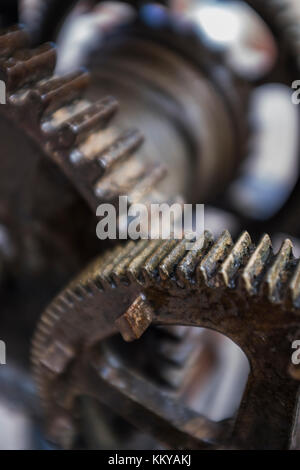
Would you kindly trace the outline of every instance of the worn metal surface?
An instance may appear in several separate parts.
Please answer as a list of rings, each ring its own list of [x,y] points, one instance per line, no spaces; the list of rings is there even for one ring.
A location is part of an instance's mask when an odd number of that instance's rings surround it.
[[[291,361],[291,343],[299,334],[299,262],[293,257],[291,241],[286,241],[277,255],[273,254],[270,238],[265,235],[258,245],[254,246],[248,233],[243,233],[234,245],[228,232],[224,232],[214,244],[206,233],[202,240],[203,246],[199,250],[199,239],[194,250],[183,253],[174,248],[157,258],[160,242],[139,242],[130,250],[118,248],[93,263],[58,296],[43,315],[34,338],[32,355],[35,375],[51,431],[51,439],[59,439],[59,430],[54,423],[63,416],[67,427],[76,432],[76,395],[90,395],[110,406],[138,427],[152,432],[168,446],[180,448],[200,448],[224,446],[250,448],[288,448],[293,431],[295,406],[297,402],[299,384],[288,372]],[[136,309],[140,319],[143,314],[143,304],[145,320],[149,323],[149,308],[154,324],[199,326],[213,329],[228,336],[244,350],[250,362],[251,371],[247,387],[237,417],[231,422],[217,425],[184,408],[170,397],[166,400],[157,387],[121,366],[123,361],[101,350],[101,340],[117,332],[122,316]],[[122,271],[117,269],[122,260]]]

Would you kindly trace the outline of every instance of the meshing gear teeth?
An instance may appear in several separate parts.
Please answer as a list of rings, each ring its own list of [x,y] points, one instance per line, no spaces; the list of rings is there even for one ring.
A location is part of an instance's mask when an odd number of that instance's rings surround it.
[[[119,195],[128,194],[128,202],[151,202],[154,190],[156,198],[156,187],[166,174],[165,168],[161,165],[151,165],[142,162],[137,153],[143,143],[143,135],[137,129],[130,129],[118,134],[112,129],[109,139],[103,137],[103,131],[109,131],[108,125],[118,109],[118,102],[113,97],[106,97],[93,104],[83,98],[89,83],[89,75],[84,69],[61,76],[55,76],[56,50],[52,44],[45,44],[35,49],[28,49],[28,35],[23,28],[15,26],[0,33],[0,79],[5,81],[7,94],[7,104],[0,109],[4,117],[14,121],[40,148],[47,156],[59,166],[91,206],[94,211],[101,202],[115,203]],[[67,291],[46,321],[48,328],[56,318],[56,312],[61,312],[85,298],[86,290],[78,286],[72,291]],[[112,260],[110,265],[116,270],[115,282],[121,280],[124,254]],[[98,286],[107,284],[105,271]]]
[[[139,338],[150,325],[181,325],[206,327],[227,335],[243,349],[252,365],[248,385],[237,418],[226,432],[219,427],[212,439],[210,421],[201,422],[209,435],[209,443],[205,439],[205,432],[199,434],[186,425],[173,424],[173,431],[186,433],[182,444],[197,448],[229,445],[228,432],[231,437],[230,445],[257,448],[288,448],[292,429],[294,406],[297,400],[298,384],[288,373],[291,357],[291,343],[299,335],[300,291],[300,262],[293,255],[291,242],[286,239],[277,255],[273,252],[270,237],[265,234],[257,246],[253,245],[249,233],[243,232],[235,244],[227,230],[215,241],[207,231],[191,244],[191,240],[159,240],[130,242],[122,248],[118,247],[95,261],[56,298],[42,316],[33,341],[32,354],[34,373],[49,421],[62,414],[72,417],[75,395],[90,392],[88,383],[93,388],[82,368],[92,361],[88,351],[91,346],[119,330],[126,341]],[[127,383],[122,371],[111,366],[113,375],[102,376],[97,368],[103,382],[126,399],[142,406],[147,406],[140,396],[133,396],[137,387],[132,376]],[[68,381],[71,376],[73,385],[64,389],[64,399],[58,404],[55,393],[61,376]],[[167,412],[158,399],[152,411],[157,416],[166,418]],[[143,423],[138,423],[120,407],[119,413],[143,428]],[[98,398],[112,406],[108,396]],[[113,376],[119,373],[119,381],[114,382]],[[175,442],[166,438],[171,447]],[[87,362],[82,361],[83,350]]]
[[[129,194],[129,203],[144,200],[151,200],[151,195],[155,187],[165,176],[165,168],[161,165],[152,166],[142,162],[135,153],[143,143],[143,137],[139,131],[132,129],[115,136],[116,131],[112,131],[109,138],[103,139],[103,132],[118,109],[118,102],[112,97],[105,97],[93,104],[84,98],[84,93],[88,85],[89,79],[87,72],[83,70],[62,76],[53,76],[56,60],[55,47],[51,44],[44,44],[35,49],[27,49],[28,37],[23,28],[13,27],[0,33],[0,79],[5,81],[7,93],[7,105],[1,107],[1,113],[11,119],[30,136],[51,159],[56,162],[90,205],[94,211],[101,202],[116,202],[119,195]]]

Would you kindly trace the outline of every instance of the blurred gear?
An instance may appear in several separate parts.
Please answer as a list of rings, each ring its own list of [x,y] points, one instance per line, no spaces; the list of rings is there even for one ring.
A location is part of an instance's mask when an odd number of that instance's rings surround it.
[[[1,34],[1,77],[6,84],[7,102],[5,106],[1,106],[1,133],[4,144],[3,153],[8,157],[3,159],[1,175],[1,222],[8,227],[20,238],[20,257],[28,252],[22,244],[31,242],[23,237],[27,231],[42,230],[42,225],[50,240],[49,226],[63,209],[70,210],[78,199],[73,190],[56,169],[58,166],[95,211],[101,201],[115,202],[120,194],[128,194],[129,203],[139,197],[151,199],[150,193],[158,182],[164,177],[165,171],[162,165],[144,162],[132,154],[141,146],[143,139],[141,133],[136,130],[126,130],[120,136],[114,128],[106,128],[108,122],[115,113],[118,107],[116,100],[109,97],[92,103],[82,97],[88,83],[88,74],[84,71],[75,72],[62,76],[52,76],[56,58],[55,49],[49,43],[32,50],[26,48],[28,37],[23,29],[13,27]],[[23,159],[19,158],[20,141],[15,140],[16,132],[20,133],[23,155]],[[96,219],[89,214],[85,217],[89,226]],[[49,158],[41,163],[38,158],[41,153]],[[63,238],[67,233],[67,223],[63,228]],[[53,236],[54,243],[62,243]],[[28,219],[34,220],[34,224],[28,224]],[[38,181],[38,187],[33,186],[34,181]],[[71,239],[65,244],[74,244]],[[69,221],[71,215],[65,215]]]
[[[40,43],[55,39],[56,30],[60,23],[67,14],[71,12],[76,5],[81,4],[82,8],[79,9],[82,12],[96,4],[98,0],[89,0],[85,1],[73,0],[64,0],[63,2],[58,0],[20,0],[19,3],[20,15],[20,19],[27,27],[30,33],[31,39],[34,44]]]

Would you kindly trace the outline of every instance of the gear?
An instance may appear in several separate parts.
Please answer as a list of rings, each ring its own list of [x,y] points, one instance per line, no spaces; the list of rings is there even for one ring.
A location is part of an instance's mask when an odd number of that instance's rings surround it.
[[[119,247],[96,260],[55,299],[42,316],[33,341],[32,359],[36,381],[46,412],[50,437],[65,446],[71,444],[76,418],[76,396],[90,395],[110,406],[122,416],[138,427],[151,432],[169,446],[179,448],[235,447],[252,448],[287,448],[292,437],[294,412],[299,384],[287,373],[291,360],[291,343],[299,334],[300,285],[299,262],[293,257],[291,241],[286,240],[276,256],[273,252],[270,239],[266,234],[256,248],[245,231],[234,245],[230,235],[226,230],[214,244],[208,232],[195,241],[192,250],[186,251],[187,240],[159,240],[130,242],[123,248]],[[139,338],[151,324],[198,326],[213,329],[229,337],[244,350],[251,364],[251,371],[246,391],[236,419],[229,423],[214,423],[181,406],[174,398],[167,397],[156,387],[122,366],[122,359],[105,354],[105,339],[119,330],[126,342]]]
[[[166,174],[164,165],[144,161],[137,153],[144,138],[138,130],[126,130],[120,135],[113,126],[106,126],[117,110],[118,104],[114,98],[108,97],[92,103],[82,97],[90,81],[87,72],[83,70],[62,76],[53,75],[57,52],[52,44],[45,44],[35,49],[27,49],[28,36],[23,28],[11,27],[0,34],[0,79],[6,83],[6,105],[0,107],[1,133],[3,155],[10,156],[2,159],[0,181],[1,193],[0,216],[2,222],[12,233],[21,258],[39,250],[33,247],[41,242],[41,237],[52,240],[59,252],[64,251],[66,261],[71,248],[83,236],[79,245],[88,247],[83,257],[84,263],[100,249],[95,246],[95,236],[92,243],[86,241],[95,225],[95,212],[100,202],[116,203],[119,195],[128,194],[129,203],[143,200],[150,201],[154,199],[172,200],[177,195],[162,196],[156,187]],[[86,225],[85,234],[75,234],[73,229],[67,230],[75,206],[82,225]],[[63,233],[57,222],[61,217],[65,223]],[[41,257],[50,258],[48,244]],[[83,203],[85,198],[93,212],[88,211]],[[79,263],[76,268],[72,267],[71,275],[83,265]],[[35,259],[28,263],[38,265],[39,261]],[[74,254],[70,255],[70,263],[74,262]],[[31,235],[35,229],[40,233]],[[23,155],[20,159],[20,148]],[[56,252],[55,259],[60,257]],[[81,248],[77,254],[83,253]]]
[[[6,84],[8,95],[7,106],[1,108],[2,114],[17,122],[18,126],[24,129],[60,167],[76,186],[94,209],[98,206],[100,201],[112,201],[125,192],[130,194],[137,187],[146,186],[143,195],[147,192],[150,178],[152,185],[163,176],[164,170],[156,168],[151,169],[136,161],[127,161],[142,142],[142,135],[137,131],[128,131],[121,136],[112,137],[112,141],[103,148],[103,130],[119,106],[114,98],[107,97],[93,104],[82,98],[88,83],[88,77],[85,70],[62,77],[53,77],[56,55],[53,45],[46,44],[34,50],[25,49],[26,35],[22,29],[13,28],[3,33],[0,39],[1,55],[1,77]],[[24,120],[29,115],[31,119]]]

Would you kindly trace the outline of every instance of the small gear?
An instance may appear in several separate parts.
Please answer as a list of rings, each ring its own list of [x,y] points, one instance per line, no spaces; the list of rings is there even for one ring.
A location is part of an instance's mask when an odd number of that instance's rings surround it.
[[[61,77],[53,76],[56,57],[55,48],[50,44],[45,44],[34,50],[26,49],[27,36],[23,29],[11,28],[0,36],[1,65],[1,77],[6,84],[8,96],[6,105],[0,109],[7,118],[17,121],[17,125],[28,133],[74,182],[94,210],[102,200],[111,201],[124,192],[130,195],[138,183],[139,193],[146,194],[147,189],[164,175],[164,169],[156,167],[152,169],[143,165],[140,161],[128,161],[141,144],[143,139],[140,133],[134,130],[125,132],[122,136],[112,136],[110,143],[103,145],[103,130],[118,108],[115,98],[107,97],[93,104],[82,98],[88,83],[88,75],[84,70]],[[31,119],[25,119],[26,115]]]
[[[274,254],[269,236],[265,235],[256,247],[246,231],[235,244],[226,230],[214,243],[208,232],[195,241],[190,251],[186,249],[187,240],[159,240],[130,242],[124,247],[118,247],[96,260],[57,297],[41,317],[33,342],[32,359],[35,379],[45,409],[50,437],[64,445],[70,445],[76,420],[76,396],[91,395],[111,407],[134,425],[150,432],[169,446],[179,448],[288,448],[293,437],[294,415],[299,383],[289,375],[292,341],[299,335],[300,265],[293,255],[291,242],[286,240],[278,253]],[[151,324],[197,326],[213,329],[231,338],[245,353],[250,361],[251,371],[245,393],[236,418],[229,422],[216,424],[182,406],[173,398],[160,393],[159,389],[127,368],[122,367],[122,359],[107,355],[101,345],[105,339],[119,331],[126,341],[138,340]]]

